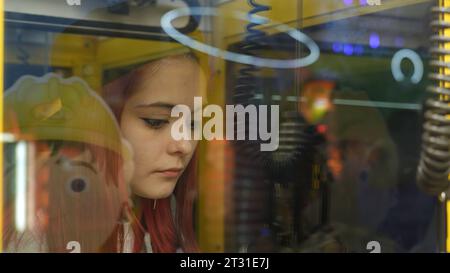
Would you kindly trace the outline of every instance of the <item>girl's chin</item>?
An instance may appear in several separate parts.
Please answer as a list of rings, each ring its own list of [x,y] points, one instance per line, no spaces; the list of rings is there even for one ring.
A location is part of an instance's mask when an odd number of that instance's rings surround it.
[[[134,195],[147,199],[155,199],[153,200],[167,198],[173,193],[175,186],[176,185],[170,185],[167,181],[163,181],[160,183],[152,183],[152,184],[151,188],[147,187],[132,186],[131,189]]]

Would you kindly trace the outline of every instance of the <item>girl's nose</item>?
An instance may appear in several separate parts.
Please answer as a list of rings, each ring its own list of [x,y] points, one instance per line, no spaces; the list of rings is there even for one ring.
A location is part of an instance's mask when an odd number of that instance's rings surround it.
[[[174,140],[172,137],[171,140],[168,146],[168,150],[169,154],[177,154],[181,156],[187,155],[193,151],[194,145],[194,141],[190,140]]]

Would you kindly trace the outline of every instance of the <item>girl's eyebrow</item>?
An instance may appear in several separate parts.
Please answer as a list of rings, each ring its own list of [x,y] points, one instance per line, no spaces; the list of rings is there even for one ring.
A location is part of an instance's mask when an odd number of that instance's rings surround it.
[[[154,102],[156,103],[146,104],[140,104],[134,107],[137,108],[146,108],[151,107],[166,108],[170,110],[174,107],[176,106],[173,104],[161,102]]]
[[[140,104],[134,107],[137,108],[164,108],[170,110],[176,106],[177,105],[173,104],[162,102],[154,102],[156,103],[146,104]],[[195,112],[195,110],[190,111],[193,112]],[[198,108],[197,110],[199,110]]]

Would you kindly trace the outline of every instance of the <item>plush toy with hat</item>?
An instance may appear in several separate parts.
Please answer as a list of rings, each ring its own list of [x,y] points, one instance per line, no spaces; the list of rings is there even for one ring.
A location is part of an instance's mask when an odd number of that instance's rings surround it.
[[[119,127],[112,112],[99,96],[82,80],[78,78],[65,79],[55,74],[48,74],[42,77],[23,76],[6,92],[4,101],[5,111],[4,132],[14,135],[16,143],[26,143],[29,150],[33,150],[26,160],[34,169],[28,168],[26,208],[29,208],[25,230],[18,230],[13,215],[17,215],[17,200],[9,202],[6,207],[6,217],[5,244],[10,251],[29,251],[71,252],[74,245],[79,252],[113,252],[120,251],[119,237],[124,211],[129,211],[128,191],[126,181],[131,177],[133,169],[131,147],[122,139]],[[6,175],[5,187],[11,189],[15,189],[17,181],[17,173]],[[19,144],[12,143],[5,149],[13,149]],[[9,158],[14,165],[19,158]]]

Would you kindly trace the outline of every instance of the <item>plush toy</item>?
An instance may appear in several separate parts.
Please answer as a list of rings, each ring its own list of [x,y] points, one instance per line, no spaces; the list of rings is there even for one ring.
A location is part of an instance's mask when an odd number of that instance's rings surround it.
[[[6,194],[4,213],[3,240],[6,251],[15,252],[119,252],[123,250],[123,225],[130,210],[129,198],[126,180],[130,179],[133,170],[131,150],[121,136],[119,128],[112,113],[102,99],[81,80],[76,78],[64,79],[54,74],[49,74],[41,78],[26,76],[19,79],[5,94],[5,132],[13,136],[14,140],[5,146],[5,150],[7,165],[4,182]]]

